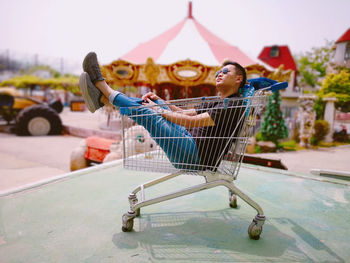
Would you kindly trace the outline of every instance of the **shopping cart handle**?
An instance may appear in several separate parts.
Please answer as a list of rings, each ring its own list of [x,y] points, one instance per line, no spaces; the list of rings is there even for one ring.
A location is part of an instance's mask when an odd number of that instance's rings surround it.
[[[255,90],[257,90],[269,87],[272,85],[277,83],[277,81],[264,77],[259,77],[261,78],[257,78],[249,79],[247,80],[250,86],[253,86]]]
[[[268,90],[272,91],[273,92],[284,89],[288,87],[288,82],[279,82],[277,83],[272,85]]]
[[[247,80],[250,86],[254,87],[255,90],[266,89],[274,92],[275,91],[283,89],[287,87],[289,83],[285,82],[278,82],[275,80],[270,79],[265,77],[259,77],[261,78],[257,78],[249,79]]]

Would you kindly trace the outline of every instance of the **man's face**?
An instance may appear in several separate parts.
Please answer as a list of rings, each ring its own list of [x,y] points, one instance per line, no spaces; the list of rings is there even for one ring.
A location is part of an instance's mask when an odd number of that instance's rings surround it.
[[[237,75],[235,66],[230,64],[225,66],[218,72],[221,72],[217,75],[216,80],[216,86],[222,97],[226,97],[235,93],[238,91],[240,84],[243,78],[241,75]]]

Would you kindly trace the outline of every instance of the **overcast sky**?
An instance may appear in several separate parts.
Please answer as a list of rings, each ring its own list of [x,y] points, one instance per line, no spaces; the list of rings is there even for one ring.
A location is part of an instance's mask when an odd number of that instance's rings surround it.
[[[188,0],[83,0],[0,0],[0,32],[1,36],[0,49],[7,49],[58,57],[80,61],[88,51],[93,50],[97,52],[101,63],[105,64],[117,59],[142,42],[147,41],[173,26],[187,16]],[[350,0],[295,0],[291,1],[281,0],[193,0],[193,16],[208,29],[231,44],[237,46],[244,52],[255,59],[264,46],[276,44],[281,45],[288,45],[293,54],[309,50],[315,46],[321,46],[325,44],[325,40],[337,40],[350,26]]]

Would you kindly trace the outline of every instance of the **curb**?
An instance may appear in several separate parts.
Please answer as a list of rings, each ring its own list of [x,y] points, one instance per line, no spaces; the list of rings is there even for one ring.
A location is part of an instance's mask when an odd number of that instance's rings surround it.
[[[63,123],[63,129],[64,133],[74,136],[79,137],[86,138],[92,136],[96,136],[108,139],[117,140],[119,141],[123,138],[122,137],[120,132],[116,132],[99,130],[89,129],[77,127],[75,127],[68,125],[64,125]]]
[[[346,180],[335,178],[333,178],[329,177],[328,179],[321,176],[313,173],[307,174],[308,173],[295,172],[279,169],[261,166],[250,164],[241,163],[241,167],[248,169],[249,169],[277,174],[295,177],[304,179],[309,180],[317,181],[327,183],[337,184],[341,185],[350,186],[350,183]]]
[[[338,178],[346,180],[350,180],[350,172],[346,171],[337,170],[325,169],[311,169],[310,172],[315,175],[321,176],[332,177]]]

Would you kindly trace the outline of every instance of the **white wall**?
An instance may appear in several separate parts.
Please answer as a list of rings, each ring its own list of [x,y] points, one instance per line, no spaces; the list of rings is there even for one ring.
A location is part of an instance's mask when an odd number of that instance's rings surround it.
[[[334,63],[338,64],[339,65],[345,65],[345,60],[344,60],[346,48],[349,41],[345,42],[342,42],[336,45],[336,49],[334,57]],[[350,60],[348,60],[346,66],[350,66]]]

